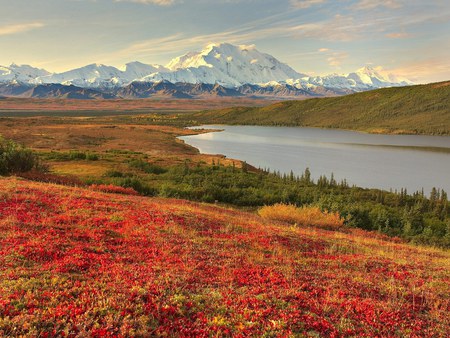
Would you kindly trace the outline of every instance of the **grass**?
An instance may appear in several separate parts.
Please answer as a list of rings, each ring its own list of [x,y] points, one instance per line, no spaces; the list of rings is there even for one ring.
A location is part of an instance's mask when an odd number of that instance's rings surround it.
[[[78,160],[76,163],[70,162],[62,162],[58,163],[58,162],[53,163],[53,170],[52,170],[55,174],[64,175],[73,175],[79,177],[99,177],[105,173],[105,163],[98,162],[90,163],[80,163]]]
[[[377,133],[396,133],[442,135],[450,135],[450,81],[441,83],[381,89],[339,97],[311,99],[300,101],[288,101],[262,107],[248,107],[226,108],[219,110],[213,110],[190,114],[180,117],[194,121],[200,124],[214,124],[267,125],[295,126],[349,129]]]
[[[0,118],[0,125],[1,135],[8,139],[12,139],[31,148],[37,152],[42,160],[49,165],[52,173],[64,175],[74,175],[84,180],[91,179],[99,179],[108,172],[117,171],[135,174],[142,174],[146,172],[161,172],[174,165],[181,165],[187,161],[190,165],[220,163],[224,165],[234,165],[238,168],[242,166],[239,160],[226,159],[221,155],[211,155],[199,154],[198,150],[177,139],[176,136],[196,134],[203,131],[190,130],[174,126],[164,126],[151,124],[146,115],[133,115],[128,117],[118,116],[79,118],[57,117],[40,117]],[[140,165],[143,171],[138,168],[143,159],[147,164]],[[95,156],[95,161],[91,160],[91,156]]]
[[[344,232],[328,231],[306,224],[300,227],[264,219],[254,214],[178,200],[154,199],[128,195],[108,194],[92,190],[31,182],[14,178],[0,178],[0,230],[0,336],[77,336],[108,337],[147,336],[293,336],[364,337],[396,336],[445,337],[450,329],[448,320],[450,286],[448,282],[450,257],[449,251],[410,246],[366,231],[348,229]]]
[[[283,222],[301,226],[310,226],[312,225],[321,228],[336,230],[344,226],[344,219],[336,212],[323,212],[319,207],[304,206],[300,208],[289,204],[279,204],[281,203],[270,206],[265,206],[258,210],[258,214],[262,217],[270,220]]]

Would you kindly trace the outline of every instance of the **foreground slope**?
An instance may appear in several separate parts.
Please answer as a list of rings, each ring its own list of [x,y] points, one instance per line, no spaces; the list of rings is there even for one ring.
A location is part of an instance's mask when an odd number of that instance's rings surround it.
[[[283,102],[260,108],[227,108],[222,110],[197,113],[193,117],[197,122],[202,123],[269,125],[303,126],[350,129],[373,132],[387,132],[450,135],[450,81],[432,84],[381,89],[339,97]]]
[[[178,200],[167,200],[108,194],[83,189],[29,182],[13,178],[0,178],[0,335],[5,336],[140,336],[190,336],[201,337],[230,335],[253,336],[299,335],[318,336],[401,336],[444,337],[450,330],[447,314],[449,310],[449,252],[410,246],[379,238],[364,232],[334,232],[311,228],[301,228],[271,223],[251,214]]]

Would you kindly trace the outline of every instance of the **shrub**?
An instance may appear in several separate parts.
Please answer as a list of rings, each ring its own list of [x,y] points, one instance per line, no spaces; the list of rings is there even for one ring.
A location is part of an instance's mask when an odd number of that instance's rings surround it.
[[[143,195],[152,196],[156,194],[156,192],[154,188],[150,187],[138,177],[116,177],[118,178],[113,178],[109,181],[114,185],[119,186],[126,188],[131,188],[138,192],[138,193]]]
[[[343,226],[344,221],[338,213],[323,211],[319,207],[310,206],[296,207],[295,205],[287,204],[276,204],[271,206],[265,206],[258,210],[258,214],[262,217],[267,219],[299,225],[308,225],[328,229],[337,229]]]
[[[129,162],[130,167],[137,169],[149,174],[161,174],[167,172],[167,170],[166,169],[150,163],[139,159],[140,160],[133,160]]]
[[[29,171],[35,168],[38,169],[42,168],[39,163],[38,157],[29,149],[12,141],[0,138],[0,175],[16,174]]]
[[[86,158],[86,153],[77,151],[71,151],[69,154],[69,159],[72,160],[85,160]]]
[[[86,156],[86,160],[91,161],[95,161],[99,160],[99,156],[96,154],[91,153],[87,153]]]
[[[106,177],[121,178],[127,176],[127,175],[120,171],[116,170],[107,170],[103,176]]]
[[[45,159],[51,160],[66,161],[83,160],[92,161],[96,161],[100,159],[98,154],[80,151],[60,152],[52,151],[49,153],[47,153],[43,155]]]

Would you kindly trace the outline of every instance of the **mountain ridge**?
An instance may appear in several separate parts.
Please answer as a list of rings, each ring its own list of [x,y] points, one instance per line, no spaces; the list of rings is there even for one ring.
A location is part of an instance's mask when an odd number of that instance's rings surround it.
[[[128,63],[120,69],[112,66],[94,63],[78,68],[59,73],[53,73],[26,65],[18,66],[13,64],[8,67],[0,66],[0,85],[16,84],[30,87],[48,84],[72,85],[81,88],[98,90],[108,95],[114,95],[122,89],[136,83],[152,83],[169,82],[175,85],[184,84],[197,84],[218,85],[224,88],[238,90],[242,87],[249,85],[259,87],[250,95],[258,95],[263,92],[263,96],[279,97],[318,96],[328,96],[339,95],[379,88],[406,85],[411,83],[404,80],[397,80],[394,75],[384,75],[371,66],[366,66],[348,74],[334,74],[323,76],[310,76],[295,70],[285,63],[268,54],[258,51],[254,45],[234,45],[227,43],[209,45],[199,52],[190,52],[173,59],[165,66],[153,64],[145,64],[137,61]]]

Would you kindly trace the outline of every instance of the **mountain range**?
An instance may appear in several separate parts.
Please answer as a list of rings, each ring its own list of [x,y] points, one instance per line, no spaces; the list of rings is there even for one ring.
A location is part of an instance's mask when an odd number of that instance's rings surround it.
[[[53,73],[27,65],[0,66],[0,97],[59,97],[85,99],[96,98],[135,98],[162,97],[189,98],[223,96],[285,97],[309,97],[334,96],[380,88],[407,85],[412,83],[398,78],[392,75],[383,75],[370,65],[348,74],[333,74],[325,76],[311,76],[297,71],[268,54],[258,51],[254,46],[236,45],[223,43],[207,45],[201,52],[191,52],[170,61],[166,66],[145,64],[140,62],[130,62],[121,69],[101,64],[92,64],[79,68],[60,73]]]

